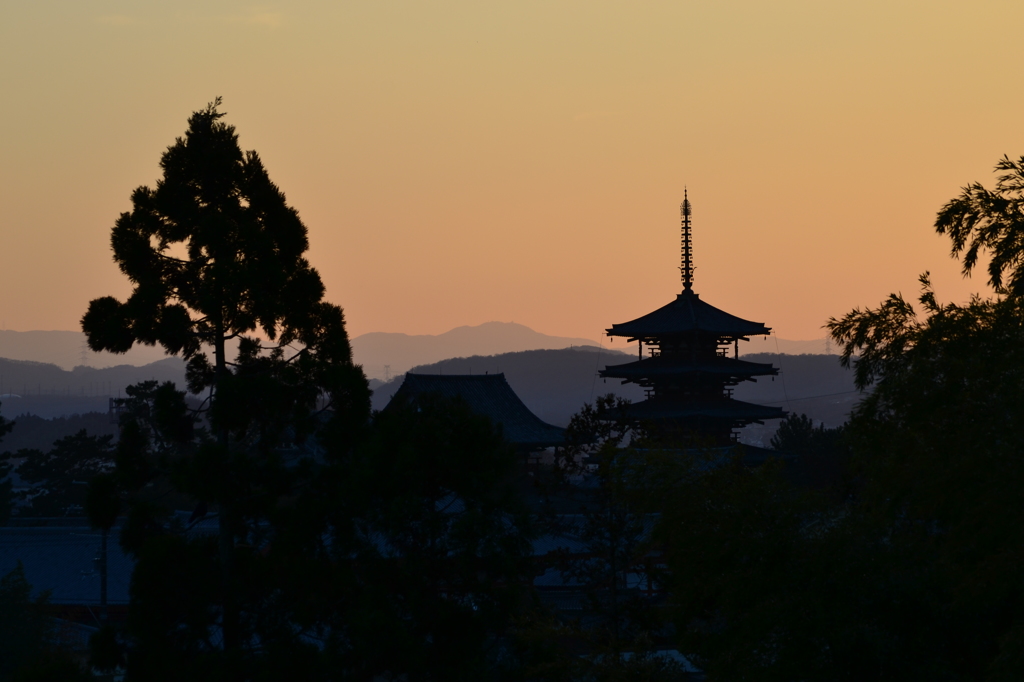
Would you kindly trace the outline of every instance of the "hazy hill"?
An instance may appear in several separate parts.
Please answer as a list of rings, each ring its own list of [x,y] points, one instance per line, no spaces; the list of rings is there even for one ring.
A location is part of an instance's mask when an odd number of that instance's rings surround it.
[[[167,357],[162,348],[138,345],[126,354],[98,353],[88,350],[84,334],[78,331],[21,331],[2,330],[0,334],[0,358],[48,363],[67,369],[80,365],[102,368],[120,365],[144,365],[158,361]]]
[[[850,411],[859,401],[862,394],[854,387],[852,371],[842,368],[837,355],[803,354],[799,355],[775,354],[752,354],[743,356],[747,361],[771,363],[780,369],[780,375],[773,378],[760,378],[757,383],[745,382],[736,387],[733,397],[745,401],[780,406],[788,412],[806,414],[818,423],[831,427],[839,426],[847,421]],[[769,422],[764,425],[751,425],[745,429],[741,438],[746,442],[767,446],[778,422]]]
[[[552,336],[537,332],[521,324],[498,322],[490,322],[475,326],[461,326],[439,335],[410,335],[399,333],[374,332],[361,335],[351,340],[355,362],[361,364],[369,377],[381,379],[385,378],[385,365],[389,365],[392,376],[404,373],[413,367],[436,362],[449,358],[484,356],[539,349],[557,349],[583,345],[597,347],[598,343],[590,339]]]
[[[74,414],[64,417],[45,418],[34,415],[21,415],[14,419],[14,427],[11,432],[4,436],[0,442],[0,452],[9,452],[14,453],[23,448],[33,448],[48,452],[56,440],[74,434],[83,429],[91,435],[113,435],[115,442],[119,431],[117,425],[106,412],[91,412],[82,414]]]
[[[797,355],[806,354],[825,355],[838,352],[835,346],[827,341],[825,337],[807,340],[796,340],[779,338],[774,335],[766,337],[751,337],[749,341],[739,343],[739,352],[741,357],[757,354],[780,354]]]
[[[597,371],[607,365],[629,361],[633,357],[621,352],[584,347],[558,350],[542,350],[452,359],[418,366],[411,370],[417,373],[473,374],[504,372],[510,385],[533,412],[546,421],[561,426],[585,403],[592,403],[596,396],[612,393],[634,400],[643,400],[643,391],[634,384],[620,384],[618,380],[604,380],[597,377]],[[837,356],[823,355],[745,355],[750,361],[771,362],[780,368],[780,376],[742,384],[735,389],[736,399],[780,406],[788,411],[807,414],[816,421],[831,426],[841,425],[860,397],[853,387],[852,373],[840,367]],[[387,383],[374,382],[373,407],[382,410],[403,380],[400,376]],[[754,425],[744,431],[744,441],[767,443],[777,424],[770,422],[764,426]]]
[[[455,357],[483,356],[529,350],[566,348],[573,346],[609,346],[609,340],[551,336],[517,323],[488,322],[477,326],[461,326],[439,335],[411,335],[399,333],[372,332],[352,338],[354,360],[363,366],[369,377],[381,379],[385,377],[385,365],[390,365],[390,375],[401,374],[413,367]],[[0,358],[49,363],[68,370],[80,365],[96,368],[104,368],[122,365],[142,366],[167,358],[161,348],[137,345],[126,354],[96,353],[86,349],[84,335],[77,331],[0,331]],[[740,344],[741,356],[759,353],[775,353],[794,354],[827,352],[825,339],[791,340],[772,337],[756,337]],[[623,348],[621,340],[612,347]],[[624,348],[632,348],[635,353],[635,344]]]
[[[399,333],[372,332],[351,339],[355,362],[363,365],[369,376],[379,378],[384,377],[384,365],[390,365],[392,374],[404,372],[413,366],[453,357],[494,354],[517,351],[586,345],[597,346],[597,342],[589,339],[553,336],[537,332],[521,324],[497,322],[490,322],[475,326],[461,326],[439,335],[411,335]],[[68,370],[80,365],[102,368],[124,365],[145,365],[167,358],[162,348],[137,345],[125,355],[87,351],[84,334],[77,331],[0,331],[0,358],[49,363]]]
[[[616,364],[628,361],[632,358],[618,351],[600,350],[594,346],[554,350],[537,350],[449,359],[415,367],[410,371],[428,374],[478,374],[503,372],[510,385],[528,407],[544,421],[562,426],[587,402],[593,402],[595,396],[612,392],[634,400],[643,399],[642,391],[634,385],[621,385],[616,381],[606,381],[597,377],[597,372],[607,364]],[[376,388],[373,395],[374,409],[382,409],[400,385],[404,376],[398,376],[391,381]]]
[[[108,398],[121,396],[126,386],[145,380],[172,381],[180,386],[184,385],[184,364],[179,357],[166,358],[143,366],[122,365],[101,369],[79,366],[70,371],[53,364],[5,359],[0,357],[0,411],[6,418],[28,413],[48,418],[90,412],[107,412]]]
[[[589,346],[578,346],[574,348],[535,350],[454,358],[417,365],[413,371],[424,373],[460,374],[505,373],[510,384],[531,410],[547,422],[564,426],[576,411],[599,395],[611,392],[635,400],[643,400],[643,392],[638,386],[598,378],[597,373],[604,366],[633,360],[632,354]],[[28,413],[47,418],[107,411],[109,397],[122,396],[124,387],[143,380],[173,381],[182,386],[185,368],[180,358],[168,358],[140,367],[124,365],[102,369],[79,367],[69,371],[51,364],[0,359],[0,411],[7,419]],[[753,361],[770,362],[781,369],[780,376],[742,384],[733,393],[737,399],[780,406],[789,411],[806,413],[815,420],[833,426],[843,423],[860,396],[853,388],[852,373],[840,367],[836,355],[778,355],[762,354],[743,356]],[[387,383],[373,381],[373,406],[382,409],[401,383],[402,373]],[[750,442],[768,442],[775,424],[749,426],[743,437]]]

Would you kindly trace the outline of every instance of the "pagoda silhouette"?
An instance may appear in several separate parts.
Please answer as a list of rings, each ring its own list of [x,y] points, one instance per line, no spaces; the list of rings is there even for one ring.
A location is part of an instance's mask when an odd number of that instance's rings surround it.
[[[784,417],[782,408],[743,402],[732,398],[732,388],[742,381],[756,381],[756,377],[778,375],[778,369],[769,364],[744,361],[738,358],[738,341],[769,334],[772,328],[727,313],[703,301],[693,289],[693,257],[691,226],[691,205],[685,192],[681,208],[681,270],[683,290],[671,303],[631,321],[614,325],[606,331],[609,337],[623,337],[639,343],[639,360],[624,364],[607,366],[599,375],[637,384],[645,389],[646,399],[627,407],[627,416],[644,426],[654,440],[670,447],[722,447],[736,442],[736,430],[750,424]]]

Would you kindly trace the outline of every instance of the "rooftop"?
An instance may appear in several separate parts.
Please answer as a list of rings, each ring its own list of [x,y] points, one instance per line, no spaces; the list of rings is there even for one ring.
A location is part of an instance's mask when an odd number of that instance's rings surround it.
[[[451,398],[462,398],[475,413],[489,417],[492,422],[501,426],[506,439],[517,448],[535,449],[561,445],[564,441],[564,429],[544,422],[530,411],[509,385],[503,373],[479,375],[431,375],[407,373],[403,382],[391,400],[411,400],[421,394],[432,393]]]
[[[628,322],[613,325],[606,331],[609,336],[618,336],[641,339],[682,334],[689,332],[699,331],[714,335],[738,338],[770,334],[771,329],[762,323],[745,320],[725,312],[701,300],[699,296],[690,289],[685,289],[674,301],[652,312]]]

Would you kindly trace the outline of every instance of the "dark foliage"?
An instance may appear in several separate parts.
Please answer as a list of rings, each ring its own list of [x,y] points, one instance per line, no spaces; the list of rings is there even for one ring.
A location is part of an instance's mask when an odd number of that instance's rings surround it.
[[[288,576],[274,574],[269,558],[287,509],[312,485],[317,463],[349,452],[362,435],[369,416],[369,389],[361,369],[353,364],[341,309],[323,300],[324,284],[303,255],[308,247],[306,227],[267,174],[257,153],[241,151],[234,128],[223,123],[218,101],[190,116],[188,130],[161,157],[162,178],[154,188],[140,187],[132,193],[132,210],[119,216],[110,236],[115,261],[135,287],[126,302],[108,296],[92,301],[81,322],[92,349],[125,353],[134,343],[157,344],[187,360],[186,383],[191,394],[208,396],[198,409],[191,409],[184,393],[171,383],[145,382],[128,391],[116,457],[118,489],[106,494],[123,496],[128,515],[120,541],[137,559],[126,642],[128,674],[135,679],[208,679],[274,677],[273,661],[292,661],[293,673],[302,677],[301,664],[315,648],[287,606],[278,602]],[[169,514],[186,500],[195,510],[191,523],[216,512],[216,536],[177,525]],[[238,339],[238,355],[228,358],[228,341]]]
[[[1024,375],[1019,349],[1024,341],[1024,303],[1014,295],[987,300],[976,298],[966,305],[938,304],[925,276],[921,302],[927,316],[920,320],[912,306],[894,295],[877,310],[856,311],[829,324],[835,337],[860,353],[856,368],[860,382],[874,381],[874,390],[856,412],[850,427],[858,474],[863,478],[862,509],[878,524],[874,532],[904,549],[906,561],[890,570],[929,591],[917,626],[924,640],[946,643],[936,656],[955,678],[968,679],[976,669],[985,671],[986,679],[1012,679],[1024,673],[1015,649],[1024,618],[1024,596],[1016,576],[1024,573],[1019,492],[1024,483],[1024,438],[1016,426],[1024,410],[1019,388]]]
[[[659,548],[651,541],[657,508],[652,503],[667,482],[663,475],[672,455],[645,446],[645,431],[626,416],[627,401],[610,393],[587,405],[568,423],[567,445],[558,452],[555,469],[545,484],[547,495],[562,502],[542,515],[542,528],[564,546],[543,557],[540,569],[557,571],[564,585],[571,586],[581,606],[576,612],[537,612],[518,630],[526,669],[543,679],[602,680],[677,680],[681,670],[674,662],[655,656],[657,649],[671,643],[667,630]]]
[[[0,579],[0,679],[10,680],[15,671],[39,655],[45,648],[50,626],[43,610],[47,600],[45,594],[34,600],[30,597],[32,589],[25,576],[23,569],[19,563],[17,568]]]
[[[89,482],[96,475],[112,470],[113,462],[112,436],[91,436],[84,429],[74,435],[59,439],[47,453],[36,450],[20,451],[15,456],[26,458],[18,468],[18,474],[24,481],[33,485],[35,493],[28,508],[22,511],[23,515],[46,516],[80,516],[84,514]]]
[[[775,434],[771,440],[771,446],[781,454],[792,458],[788,474],[794,482],[819,488],[837,485],[843,477],[849,458],[849,449],[846,437],[846,425],[828,429],[823,422],[816,427],[806,414],[791,414],[781,421]]]
[[[971,272],[983,251],[992,250],[990,282],[997,290],[992,298],[975,297],[965,305],[940,304],[924,274],[919,308],[894,293],[877,308],[857,309],[827,325],[833,338],[843,346],[842,362],[854,369],[858,388],[869,390],[841,435],[814,428],[809,419],[793,416],[780,430],[775,446],[802,455],[837,447],[849,455],[837,487],[823,490],[794,486],[781,466],[715,468],[675,490],[661,524],[682,645],[705,666],[712,680],[1012,680],[1024,676],[1024,594],[1019,576],[1024,575],[1024,520],[1018,498],[1024,483],[1024,437],[1017,425],[1024,411],[1019,387],[1024,380],[1024,302],[1019,296],[1022,256],[1018,199],[1020,164],[1004,159],[995,193],[973,185],[940,212],[936,229],[952,237],[954,255],[964,253],[964,272]]]
[[[13,499],[12,486],[10,480],[7,478],[11,471],[10,457],[9,453],[5,453],[0,456],[0,524],[5,523],[11,514]],[[12,430],[14,423],[0,416],[0,440]]]
[[[935,227],[939,233],[948,235],[952,244],[951,254],[955,257],[962,257],[964,275],[969,275],[977,265],[982,254],[987,252],[990,257],[988,267],[989,283],[996,292],[1018,296],[1024,293],[1024,251],[1021,236],[1024,231],[1024,157],[1014,161],[1005,155],[996,165],[997,183],[993,191],[976,182],[964,188],[961,195],[947,203],[938,214]]]
[[[778,429],[771,441],[772,448],[779,451],[799,455],[826,455],[837,452],[842,446],[844,427],[826,428],[823,423],[815,427],[812,420],[805,414],[794,414],[788,416],[780,422]]]
[[[22,414],[13,421],[18,426],[4,439],[0,449],[12,453],[22,450],[38,450],[44,452],[50,451],[56,441],[69,436],[73,436],[83,430],[95,436],[112,436],[116,441],[117,433],[117,425],[107,413],[93,412],[49,419],[31,414]]]
[[[32,599],[32,587],[26,577],[20,562],[15,569],[0,579],[0,682],[46,682],[50,681],[71,682],[85,681],[92,678],[71,658],[68,652],[56,646],[55,625],[46,612],[48,594],[43,593]]]
[[[514,484],[516,457],[493,424],[474,413],[462,402],[426,396],[411,404],[396,404],[376,417],[371,436],[350,461],[336,470],[338,488],[346,499],[351,515],[348,558],[354,598],[344,618],[355,669],[374,675],[404,676],[422,680],[495,679],[507,664],[503,658],[504,640],[514,615],[521,611],[526,595],[524,588],[532,577],[530,525]]]

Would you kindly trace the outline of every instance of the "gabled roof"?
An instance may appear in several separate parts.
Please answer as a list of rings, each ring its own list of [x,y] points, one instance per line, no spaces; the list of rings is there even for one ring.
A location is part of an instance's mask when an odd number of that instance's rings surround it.
[[[701,300],[698,295],[691,290],[684,290],[674,301],[646,315],[628,322],[613,325],[606,331],[609,336],[620,336],[632,338],[646,338],[700,331],[719,335],[743,337],[769,334],[771,330],[762,323],[749,321],[727,313]]]
[[[655,357],[623,364],[606,366],[600,373],[601,377],[618,378],[633,380],[650,377],[656,378],[690,374],[705,374],[723,377],[746,377],[778,374],[778,370],[769,363],[756,363],[732,358],[717,356],[694,360],[668,356]]]
[[[427,393],[437,394],[450,398],[461,397],[475,413],[489,417],[493,423],[501,425],[505,437],[512,445],[522,448],[543,448],[562,444],[564,440],[564,429],[544,422],[530,411],[507,383],[503,373],[483,375],[431,375],[407,373],[401,386],[392,398],[392,402],[399,400],[414,400],[416,396]]]

